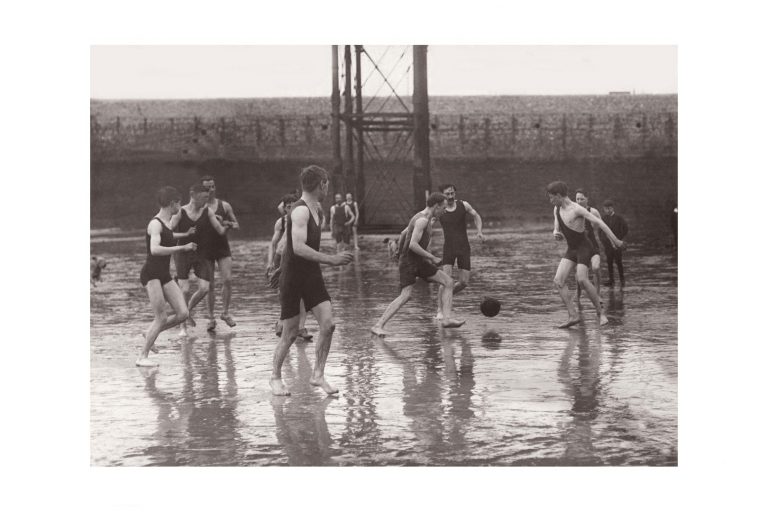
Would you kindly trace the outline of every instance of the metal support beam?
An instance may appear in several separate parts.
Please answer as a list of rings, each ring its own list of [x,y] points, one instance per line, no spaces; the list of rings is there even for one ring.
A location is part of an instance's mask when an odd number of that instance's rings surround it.
[[[356,129],[357,133],[357,157],[355,169],[355,197],[358,202],[361,220],[360,225],[365,226],[365,205],[359,203],[365,193],[365,180],[363,164],[364,162],[364,148],[363,127],[362,123],[357,123]],[[361,55],[363,51],[362,45],[355,45],[355,63],[356,67],[355,86],[355,105],[356,107],[355,112],[357,116],[363,116],[362,78]]]
[[[332,182],[332,187],[333,193],[341,193],[343,189],[343,176],[341,146],[341,119],[340,106],[341,102],[339,84],[339,66],[338,45],[332,45],[332,92],[331,96],[332,112],[332,122],[331,135],[333,155]]]
[[[413,69],[414,83],[413,94],[414,122],[413,126],[414,134],[414,172],[413,177],[414,207],[418,210],[425,207],[425,191],[431,191],[431,165],[429,141],[429,118],[427,72],[427,45],[413,45]]]
[[[354,135],[351,126],[347,123],[345,127],[345,144],[344,177],[344,184],[343,188],[345,191],[353,189],[354,181],[354,155],[353,144]],[[350,45],[344,45],[345,86],[344,93],[344,113],[346,118],[351,117],[353,112],[352,95],[352,66],[351,49]]]

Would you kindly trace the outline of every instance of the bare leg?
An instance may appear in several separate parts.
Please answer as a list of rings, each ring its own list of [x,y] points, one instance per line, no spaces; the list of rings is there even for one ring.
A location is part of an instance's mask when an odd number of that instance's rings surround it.
[[[391,302],[387,307],[381,318],[379,320],[370,330],[376,335],[383,336],[387,334],[384,330],[385,325],[410,298],[413,285],[409,285],[401,289],[400,295]]]
[[[358,239],[358,233],[357,226],[355,223],[352,228],[353,231],[354,247],[355,250],[359,250]]]
[[[436,274],[427,279],[429,281],[441,284],[442,291],[443,319],[441,323],[442,326],[447,328],[452,327],[458,327],[466,323],[462,320],[453,318],[452,311],[452,301],[454,285],[453,278],[441,270],[438,270]]]
[[[595,288],[589,279],[587,266],[582,264],[577,265],[576,274],[577,280],[584,289],[595,307],[600,325],[604,325],[608,323],[608,319],[602,312],[600,301]]]
[[[188,279],[178,279],[178,285],[183,294],[184,300],[188,303],[191,295],[190,290],[190,284]],[[187,336],[187,321],[180,323],[180,330],[179,332],[181,336]]]
[[[188,301],[188,307],[191,318],[191,313],[194,308],[209,292],[210,287],[210,283],[203,279],[198,278],[198,287],[196,291],[191,296]]]
[[[443,312],[443,306],[444,286],[440,285],[438,289],[438,298],[437,313],[435,318],[438,320],[443,320],[444,317]],[[449,265],[442,265],[442,271],[449,276],[453,276],[452,275],[453,264]]]
[[[281,338],[276,347],[273,358],[273,367],[270,379],[270,385],[273,394],[279,396],[290,395],[290,393],[282,381],[281,369],[286,356],[296,337],[296,333],[298,329],[298,314],[296,316],[283,320],[283,328]]]
[[[209,288],[209,292],[207,296],[208,314],[208,322],[207,329],[209,332],[215,330],[216,324],[214,316],[214,309],[216,297],[215,294],[215,261],[210,261],[211,269]]]
[[[328,395],[338,393],[338,389],[328,383],[324,376],[324,370],[331,344],[332,338],[335,328],[332,315],[332,310],[330,301],[326,301],[319,304],[312,309],[313,314],[318,321],[320,328],[318,341],[315,347],[316,360],[312,375],[310,379],[310,385],[321,387]]]
[[[222,280],[222,290],[223,312],[220,318],[226,322],[229,327],[233,327],[237,324],[235,322],[229,313],[232,291],[232,258],[228,256],[219,260],[220,273]]]
[[[596,290],[597,295],[600,296],[600,265],[601,263],[599,254],[595,254],[591,259],[591,265],[593,273],[593,283]]]
[[[188,312],[183,295],[175,281],[171,281],[162,286],[159,280],[155,279],[147,283],[146,287],[155,318],[145,335],[145,345],[136,363],[137,366],[154,366],[148,359],[149,352],[152,348],[160,332],[175,326],[187,319]],[[166,299],[174,310],[174,314],[167,316],[165,312],[165,305]]]
[[[454,296],[460,292],[468,286],[470,278],[470,272],[471,271],[459,268],[458,271],[459,279],[458,283],[455,284],[453,292]]]
[[[569,317],[567,321],[559,326],[561,328],[567,328],[580,322],[581,321],[571,298],[566,281],[569,274],[576,264],[572,261],[564,258],[560,262],[554,280],[555,287],[560,295],[562,300],[568,311]]]

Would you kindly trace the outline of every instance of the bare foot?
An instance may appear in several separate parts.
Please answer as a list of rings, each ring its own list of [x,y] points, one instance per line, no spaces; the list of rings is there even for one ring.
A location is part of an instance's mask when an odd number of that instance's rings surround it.
[[[578,324],[581,323],[581,319],[577,317],[577,318],[570,317],[568,321],[563,324],[559,325],[558,328],[565,329],[563,328],[568,328]]]
[[[141,357],[141,356],[136,360],[135,365],[139,367],[150,367],[159,366],[159,363],[151,360],[147,357]]]
[[[322,377],[318,379],[312,376],[309,381],[311,385],[321,387],[328,395],[338,393],[338,389],[332,386]]]
[[[456,328],[462,326],[465,322],[465,320],[463,320],[452,318],[448,318],[444,320],[443,320],[441,324],[442,327],[447,328]]]
[[[599,317],[599,324],[602,326],[608,324],[609,322],[608,318],[603,314],[600,314]]]
[[[388,333],[381,327],[377,325],[374,325],[370,330],[372,331],[371,332],[379,336],[386,336]]]
[[[278,396],[288,396],[291,394],[285,386],[281,379],[277,379],[270,379],[270,386],[272,390],[272,394]]]
[[[223,314],[219,317],[227,324],[227,326],[231,328],[236,326],[236,323],[230,314]]]
[[[444,318],[444,316],[442,312],[438,312],[434,318],[439,321],[443,320]]]

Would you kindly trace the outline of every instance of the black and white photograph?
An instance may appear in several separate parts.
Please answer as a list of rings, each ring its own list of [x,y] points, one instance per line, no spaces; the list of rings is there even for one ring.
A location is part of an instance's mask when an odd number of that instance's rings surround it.
[[[336,45],[294,46],[91,46],[90,287],[90,459],[93,466],[676,466],[678,462],[678,268],[677,264],[678,130],[677,49],[674,45]]]
[[[764,365],[762,242],[765,128],[764,17],[748,2],[685,4],[681,2],[443,2],[282,2],[131,1],[8,4],[4,21],[4,151],[6,299],[3,418],[7,510],[163,511],[278,510],[753,510],[761,507]]]

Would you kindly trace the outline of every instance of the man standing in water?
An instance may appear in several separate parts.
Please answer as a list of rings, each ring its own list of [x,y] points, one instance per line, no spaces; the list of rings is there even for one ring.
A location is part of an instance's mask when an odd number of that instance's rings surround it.
[[[604,244],[608,269],[609,279],[607,283],[608,286],[614,286],[613,262],[616,261],[621,286],[624,287],[625,283],[623,262],[621,248],[616,249],[606,243],[605,237],[601,232],[600,237]],[[609,199],[603,202],[605,217],[605,222],[621,241],[625,238],[628,232],[628,227],[626,222],[622,216],[615,213],[613,201]]]
[[[432,219],[442,216],[447,204],[446,196],[441,193],[435,192],[428,197],[426,208],[413,216],[408,225],[402,250],[400,252],[399,267],[401,292],[399,296],[388,306],[380,319],[370,330],[375,334],[381,336],[388,334],[384,329],[385,325],[409,299],[417,277],[442,285],[440,289],[442,296],[442,314],[441,326],[448,328],[460,327],[465,321],[452,318],[452,298],[454,286],[452,278],[436,266],[442,260],[427,251],[432,231]]]
[[[226,233],[222,235],[210,229],[205,236],[201,235],[201,239],[206,238],[205,243],[207,247],[205,256],[213,266],[218,263],[222,284],[223,311],[220,317],[229,327],[233,327],[237,324],[229,313],[232,291],[232,261],[230,248]],[[211,176],[207,175],[201,178],[201,184],[209,190],[209,197],[207,206],[216,216],[220,221],[222,225],[230,229],[239,229],[239,225],[230,204],[216,197],[215,179]],[[214,316],[215,296],[215,278],[212,270],[208,302],[209,319],[207,331],[215,331],[216,323]]]
[[[453,297],[468,286],[470,276],[470,246],[468,238],[466,224],[468,216],[472,216],[477,230],[477,235],[482,243],[485,239],[482,230],[482,219],[467,201],[456,200],[456,186],[450,183],[439,186],[440,192],[447,197],[447,206],[444,213],[438,218],[443,228],[444,238],[442,269],[448,276],[452,276],[454,261],[458,266],[459,282],[454,286]],[[438,294],[438,309],[436,318],[442,321],[442,285]]]
[[[183,295],[175,281],[170,277],[170,260],[172,254],[194,251],[198,248],[194,241],[181,245],[176,245],[176,239],[187,234],[175,233],[168,227],[171,219],[180,209],[180,195],[174,187],[162,187],[157,194],[157,201],[160,207],[159,211],[148,224],[145,235],[146,247],[146,261],[140,272],[139,278],[142,285],[146,289],[155,318],[144,336],[145,344],[135,364],[140,367],[157,366],[157,363],[149,359],[149,351],[155,352],[154,343],[161,332],[177,325],[187,319],[188,311]],[[165,307],[167,301],[175,312],[168,317]]]
[[[335,201],[330,210],[330,219],[332,231],[332,235],[337,245],[337,252],[345,250],[350,242],[350,235],[351,225],[355,220],[354,214],[349,206],[342,200],[342,195],[337,193],[334,197]]]
[[[593,247],[594,251],[590,261],[593,274],[593,279],[598,297],[600,296],[600,248],[591,222],[585,220],[585,229],[587,237]],[[598,218],[601,218],[599,211],[595,208],[589,207],[589,199],[586,193],[583,189],[577,189],[575,197],[577,203]],[[581,293],[581,287],[577,283],[577,303],[580,299]]]
[[[183,252],[174,254],[174,260],[178,282],[187,303],[189,314],[188,320],[180,324],[182,336],[187,336],[186,324],[189,323],[192,327],[196,325],[192,317],[192,309],[208,294],[213,272],[212,262],[203,256],[209,250],[206,246],[208,239],[201,242],[199,233],[203,234],[212,229],[220,235],[224,235],[227,229],[216,218],[212,210],[206,207],[209,196],[208,188],[200,184],[195,184],[190,189],[190,201],[171,219],[170,226],[176,233],[191,234],[178,240],[178,245],[183,245],[189,242],[195,242],[199,249],[195,252]],[[198,281],[198,289],[190,296],[189,271],[193,269]]]
[[[585,220],[597,226],[605,233],[610,243],[617,247],[623,247],[623,242],[616,237],[602,220],[569,199],[567,185],[561,181],[554,181],[547,186],[547,191],[550,203],[554,206],[554,229],[553,234],[556,240],[566,239],[568,248],[559,265],[554,279],[554,283],[569,313],[569,319],[559,328],[568,328],[581,322],[573,302],[570,296],[566,279],[575,266],[577,282],[587,293],[596,309],[597,315],[600,325],[608,324],[608,319],[602,312],[601,305],[595,288],[589,280],[588,271],[592,255],[594,250],[585,233]]]
[[[296,337],[299,325],[301,301],[303,300],[307,311],[312,311],[319,324],[319,338],[315,348],[316,359],[310,383],[321,388],[328,394],[334,394],[339,391],[327,382],[324,375],[324,370],[335,328],[330,298],[327,292],[320,267],[321,263],[329,265],[347,265],[353,260],[353,254],[346,252],[329,255],[319,252],[321,232],[321,204],[327,193],[330,181],[327,171],[315,164],[303,169],[300,176],[302,191],[301,199],[294,204],[286,225],[286,244],[281,265],[280,286],[281,318],[283,325],[282,336],[275,350],[270,386],[274,395],[290,395],[281,378],[281,369],[285,358]]]
[[[358,234],[359,212],[358,203],[354,201],[352,193],[347,192],[345,197],[345,201],[346,205],[350,208],[352,213],[354,216],[354,221],[351,226],[352,230],[352,238],[354,246],[354,250],[359,250],[358,239]]]

